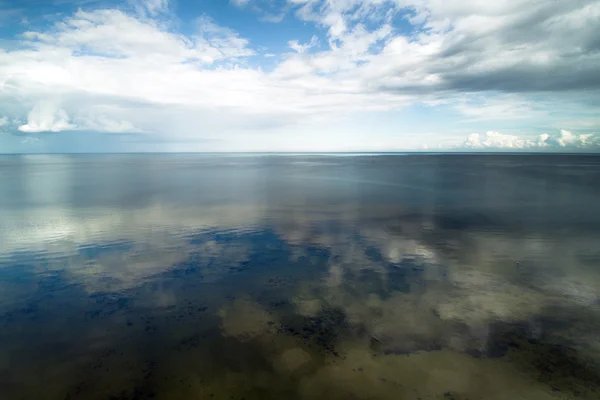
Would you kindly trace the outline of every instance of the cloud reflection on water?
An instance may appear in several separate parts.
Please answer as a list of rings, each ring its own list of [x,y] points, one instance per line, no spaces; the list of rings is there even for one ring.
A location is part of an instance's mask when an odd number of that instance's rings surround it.
[[[592,200],[587,187],[575,193],[577,199],[538,198],[536,204],[518,206],[521,193],[505,186],[523,174],[485,164],[498,187],[440,184],[427,194],[365,185],[362,180],[323,183],[301,179],[311,166],[250,162],[242,174],[238,165],[222,167],[218,179],[202,166],[156,164],[154,179],[134,164],[121,178],[111,169],[104,173],[68,158],[48,164],[37,159],[13,166],[11,194],[22,189],[23,206],[4,195],[0,227],[0,310],[3,316],[5,350],[0,352],[0,368],[14,368],[7,381],[11,383],[33,364],[45,375],[50,364],[64,365],[55,393],[77,397],[73,380],[81,380],[86,398],[124,391],[123,398],[134,398],[137,383],[146,382],[158,397],[246,394],[248,398],[288,395],[292,398],[440,398],[447,392],[451,398],[562,398],[552,387],[557,385],[567,399],[575,390],[592,399],[599,388],[558,368],[548,375],[537,376],[528,352],[551,353],[569,347],[577,361],[593,363],[584,372],[594,374],[600,361],[600,342],[594,335],[600,323],[599,281],[597,244],[600,240],[599,215],[582,218],[576,209]],[[384,167],[349,162],[330,166],[368,178],[371,168],[385,175]],[[34,357],[26,345],[29,334],[17,340],[18,329],[31,333],[36,329],[47,329]],[[437,181],[441,166],[435,163],[419,169],[422,179]],[[59,361],[51,348],[59,343],[75,358]],[[92,372],[95,364],[106,369],[96,377],[78,377],[77,368]],[[125,366],[131,372],[102,389],[102,384]],[[58,181],[54,195],[50,185],[40,192],[35,182]],[[196,178],[197,188],[186,180],[174,181],[181,174]],[[565,217],[555,215],[554,205],[562,203]],[[455,174],[463,176],[470,166],[457,165]],[[13,185],[21,177],[31,180],[25,186]],[[187,383],[177,388],[176,376]],[[408,175],[399,179],[415,184]],[[65,333],[71,327],[80,333]]]

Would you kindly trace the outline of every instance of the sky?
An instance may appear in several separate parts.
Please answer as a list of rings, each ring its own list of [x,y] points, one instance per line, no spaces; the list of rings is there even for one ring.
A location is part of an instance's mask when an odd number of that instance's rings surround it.
[[[315,151],[527,151],[600,152],[600,0],[124,0],[0,0],[0,153],[140,152]]]

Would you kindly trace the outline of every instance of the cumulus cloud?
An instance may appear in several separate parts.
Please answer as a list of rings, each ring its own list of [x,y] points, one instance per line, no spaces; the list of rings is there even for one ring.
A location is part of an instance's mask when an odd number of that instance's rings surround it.
[[[481,134],[476,133],[469,135],[462,145],[463,148],[484,149],[559,149],[563,148],[568,149],[600,149],[600,136],[594,133],[582,134],[575,134],[566,130],[561,130],[558,135],[552,135],[545,133],[538,136],[535,140],[525,139],[518,136],[491,131]]]
[[[3,127],[7,125],[8,123],[8,117],[4,116],[5,117],[0,117],[0,127]]]
[[[58,132],[66,130],[71,130],[76,128],[76,126],[70,123],[69,117],[65,111],[57,107],[54,103],[47,101],[39,101],[29,113],[27,123],[18,127],[19,131],[28,133],[43,132]]]
[[[594,133],[582,134],[578,135],[566,130],[561,130],[560,135],[552,136],[545,134],[540,135],[537,142],[542,147],[552,147],[575,148],[600,148],[600,136]]]
[[[473,148],[521,148],[530,147],[530,142],[519,138],[518,136],[498,133],[500,132],[489,131],[482,135],[477,133],[471,134],[466,140],[463,145],[464,147]]]

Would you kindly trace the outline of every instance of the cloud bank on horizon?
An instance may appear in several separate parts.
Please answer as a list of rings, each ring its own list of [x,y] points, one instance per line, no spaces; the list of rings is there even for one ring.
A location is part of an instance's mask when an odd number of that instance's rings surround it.
[[[131,0],[121,3],[98,0],[57,0],[42,7],[33,0],[23,0],[17,8],[5,3],[0,7],[0,152],[141,151],[383,151],[422,149],[521,149],[545,151],[600,151],[600,23],[600,0],[505,0],[501,2],[442,0],[244,0],[193,2],[189,0]]]
[[[484,134],[473,133],[464,142],[462,147],[466,149],[510,149],[514,150],[525,149],[565,149],[569,150],[584,149],[600,149],[600,135],[592,133],[576,135],[569,131],[565,130],[561,130],[559,135],[550,135],[546,133],[541,134],[534,140],[524,139],[518,136],[489,131]]]

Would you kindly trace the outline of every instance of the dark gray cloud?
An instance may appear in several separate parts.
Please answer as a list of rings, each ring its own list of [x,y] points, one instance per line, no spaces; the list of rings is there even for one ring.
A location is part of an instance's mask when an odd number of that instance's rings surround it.
[[[582,67],[575,65],[576,61],[563,62],[562,65],[542,66],[523,64],[511,66],[496,70],[473,73],[466,69],[462,69],[444,75],[444,88],[465,91],[482,91],[491,90],[507,92],[565,91],[574,90],[600,90],[600,67],[593,65],[587,65]],[[600,57],[597,64],[600,65]]]
[[[430,90],[441,90],[446,89],[469,92],[487,91],[518,92],[589,90],[600,90],[600,2],[595,0],[582,0],[567,2],[544,0],[516,7],[518,1],[496,6],[465,5],[461,15],[452,15],[454,1],[449,1],[446,8],[430,2],[427,6],[429,18],[424,27],[431,26],[447,17],[451,24],[446,32],[430,29],[429,33],[439,35],[439,49],[430,55],[426,65],[419,65],[419,75],[437,77],[435,86],[428,81],[426,87]],[[415,91],[414,83],[402,79],[396,83],[382,82],[380,86],[382,90],[411,93]],[[402,78],[416,71],[406,67],[399,59],[399,66],[391,77]]]

